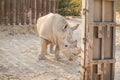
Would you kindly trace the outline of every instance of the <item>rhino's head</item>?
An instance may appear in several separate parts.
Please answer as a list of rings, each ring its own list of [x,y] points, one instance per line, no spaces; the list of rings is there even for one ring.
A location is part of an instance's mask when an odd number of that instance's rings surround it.
[[[74,51],[75,53],[76,51],[73,50],[76,48],[77,48],[77,40],[74,40],[73,38],[73,34],[74,30],[75,30],[79,27],[78,23],[76,26],[70,27],[69,28],[68,24],[65,24],[62,29],[61,34],[58,36],[60,36],[58,40],[59,40],[58,43],[59,41],[59,46],[61,51],[63,51],[63,54],[65,50],[65,53],[69,53]]]

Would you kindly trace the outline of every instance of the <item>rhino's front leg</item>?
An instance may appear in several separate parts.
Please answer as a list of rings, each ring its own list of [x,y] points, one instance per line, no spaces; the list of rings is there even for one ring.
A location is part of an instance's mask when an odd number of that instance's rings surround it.
[[[58,60],[60,59],[59,53],[60,53],[59,49],[60,51],[59,46],[56,46],[55,53],[55,59]]]
[[[40,60],[44,60],[45,58],[46,53],[47,55],[47,40],[46,40],[42,38],[40,38],[40,50],[38,59]]]

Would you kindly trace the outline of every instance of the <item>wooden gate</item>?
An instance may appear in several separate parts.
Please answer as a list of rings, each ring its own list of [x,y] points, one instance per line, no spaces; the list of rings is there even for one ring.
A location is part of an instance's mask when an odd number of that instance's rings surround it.
[[[81,59],[81,66],[80,73],[81,73],[80,77],[81,79],[79,80],[114,80],[115,62],[116,62],[115,57],[115,27],[116,23],[115,18],[115,0],[82,0],[83,6],[83,12],[81,34],[81,47],[83,51],[82,50]]]
[[[0,25],[4,24],[7,25],[19,25],[23,24],[21,25],[35,24],[38,17],[39,18],[41,16],[42,16],[51,12],[56,13],[58,12],[58,0],[0,0]]]

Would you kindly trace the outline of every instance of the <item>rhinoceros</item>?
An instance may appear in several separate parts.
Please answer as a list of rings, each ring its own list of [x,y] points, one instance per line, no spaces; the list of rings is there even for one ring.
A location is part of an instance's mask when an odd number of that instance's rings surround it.
[[[39,60],[44,59],[45,59],[45,55],[47,54],[47,47],[49,44],[54,45],[56,45],[55,54],[55,59],[59,60],[57,59],[59,59],[59,54],[60,50],[64,52],[65,51],[66,53],[65,49],[71,51],[71,49],[73,49],[77,46],[77,42],[75,39],[74,41],[72,35],[74,30],[78,28],[79,25],[77,24],[76,26],[72,27],[69,26],[65,18],[62,16],[58,14],[49,13],[49,14],[39,18],[37,21],[37,29],[40,39],[41,47],[40,45],[41,50],[40,48],[40,53],[38,58]]]

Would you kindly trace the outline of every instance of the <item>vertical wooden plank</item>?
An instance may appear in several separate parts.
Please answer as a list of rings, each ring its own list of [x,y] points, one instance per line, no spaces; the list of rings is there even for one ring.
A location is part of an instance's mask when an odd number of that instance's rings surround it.
[[[33,24],[34,22],[33,17],[36,15],[32,14],[34,6],[33,1],[34,0],[26,0],[26,4],[25,2],[26,8],[26,24],[29,25]]]
[[[12,0],[10,0],[10,25],[14,24],[13,23],[13,4]]]
[[[53,0],[51,0],[51,11],[53,14]]]
[[[24,4],[23,6],[23,0],[21,0],[21,4],[20,9],[21,17],[20,15],[21,19],[21,25],[25,24],[24,23],[23,14],[24,14],[23,9]]]
[[[58,9],[59,4],[59,0],[56,0],[56,13],[58,13],[58,11],[59,7]]]
[[[2,16],[1,18],[2,14],[2,0],[0,0],[0,24],[1,26]]]
[[[41,0],[41,16],[45,15],[43,14],[44,12],[44,0]]]
[[[108,1],[104,0],[103,2],[104,8],[104,15],[103,13],[104,17],[104,21],[111,21],[109,22],[113,21],[113,1]]]
[[[18,25],[18,2],[16,0],[16,25]]]
[[[16,1],[16,24],[19,25],[20,25],[20,15],[19,17],[20,13],[20,0],[18,1]]]
[[[10,0],[7,0],[7,4],[8,2],[7,7],[7,24],[10,25]]]
[[[27,18],[26,12],[27,14],[26,5],[26,0],[23,0],[23,22],[24,20],[23,24],[26,25],[26,16]]]
[[[43,9],[44,7],[44,15],[46,15],[46,9],[47,11],[46,6],[46,0],[44,0],[43,6],[44,4]]]
[[[29,25],[27,24],[32,24],[32,15],[30,16],[29,13],[30,13],[29,4],[31,4],[31,11],[32,9],[32,3],[33,5],[32,1],[34,0],[26,0],[26,24]],[[30,21],[30,17],[31,17],[31,23]]]
[[[113,46],[112,54],[112,58],[115,59],[115,45],[116,35],[115,37],[116,28],[114,26],[113,30],[111,38],[112,36],[112,48]],[[115,6],[116,2],[115,0],[113,3],[113,22],[116,22],[116,4]],[[115,63],[112,64],[112,68],[111,72],[112,70],[112,76],[111,74],[112,78],[111,80],[114,80],[115,72]]]
[[[1,24],[4,24],[4,0],[2,0],[1,5]]]
[[[16,23],[16,0],[13,0],[13,25],[17,24]]]
[[[55,13],[55,0],[53,0],[53,13]]]
[[[7,25],[7,2],[8,1],[4,0],[4,24]]]
[[[51,0],[49,0],[49,14],[51,11]]]
[[[42,0],[40,0],[40,16],[42,16]]]
[[[36,0],[34,0],[34,17],[33,21],[34,20],[33,22],[35,25],[36,21],[36,13],[37,15],[36,11],[37,13],[36,4]]]
[[[81,48],[82,50],[81,55],[81,59],[80,63],[81,61],[80,74],[81,72],[80,76],[80,80],[87,80],[87,71],[86,67],[87,69],[86,63],[87,59],[86,61],[86,52],[87,54],[86,49],[86,40],[85,42],[86,38],[86,32],[87,22],[86,24],[88,14],[85,12],[85,14],[82,14],[82,26],[84,27],[80,27],[81,35],[81,41],[80,39],[81,43]],[[82,7],[83,9],[81,10],[88,9],[87,5],[88,6],[87,2],[88,4],[87,0],[83,0],[82,3]],[[82,12],[83,12],[83,11],[82,10]],[[89,73],[89,72],[88,71],[88,73]]]
[[[95,4],[94,11],[94,21],[102,21],[102,0],[94,0]]]
[[[112,68],[112,64],[107,63],[106,66],[107,66],[106,70],[106,74],[104,74],[104,80],[112,80],[112,71],[111,73]]]
[[[32,0],[31,1],[32,13],[32,24],[34,24],[35,14],[35,2],[36,1]]]
[[[20,21],[19,19],[19,25],[22,25],[22,0],[20,0],[19,3],[19,17]]]
[[[87,41],[87,46],[90,46],[88,49],[89,52],[86,53],[89,55],[88,60],[93,60],[93,55],[96,53],[93,53],[94,49],[93,44],[94,46],[94,26],[90,24],[93,22],[94,22],[94,0],[89,0],[88,3],[85,4],[88,4],[87,9],[89,10],[89,14],[88,12],[86,19],[87,17],[86,23],[87,23],[86,26],[87,26],[86,29],[87,30],[86,33],[87,31],[86,35],[87,33],[86,37],[89,36],[88,43]],[[89,71],[90,75],[89,73],[90,80],[92,80],[93,75],[93,71],[92,73],[93,69],[92,64],[90,63],[85,65],[90,66],[90,73]],[[90,5],[90,6],[89,7],[89,5]],[[89,22],[87,22],[87,21],[88,21]]]
[[[42,8],[41,6],[42,10],[41,8],[42,17],[44,14],[44,0],[42,0],[42,4],[41,2]]]
[[[99,35],[98,31],[99,31],[98,27],[95,27],[94,30],[94,46],[97,46],[95,47],[94,47],[94,51],[95,55],[94,53],[93,58],[94,60],[98,59],[97,60],[101,59],[101,45],[102,47],[101,42],[101,38],[99,38],[98,33]]]
[[[36,7],[37,8],[36,13],[37,13],[36,16],[36,21],[40,16],[40,0],[37,0]]]
[[[104,31],[105,32],[104,41],[105,42],[104,45],[104,59],[112,59],[112,37],[107,37],[107,26]],[[113,30],[112,32],[112,28],[110,28],[110,34],[108,35],[112,36]]]
[[[46,14],[50,13],[49,12],[49,0],[47,0],[46,3]]]

